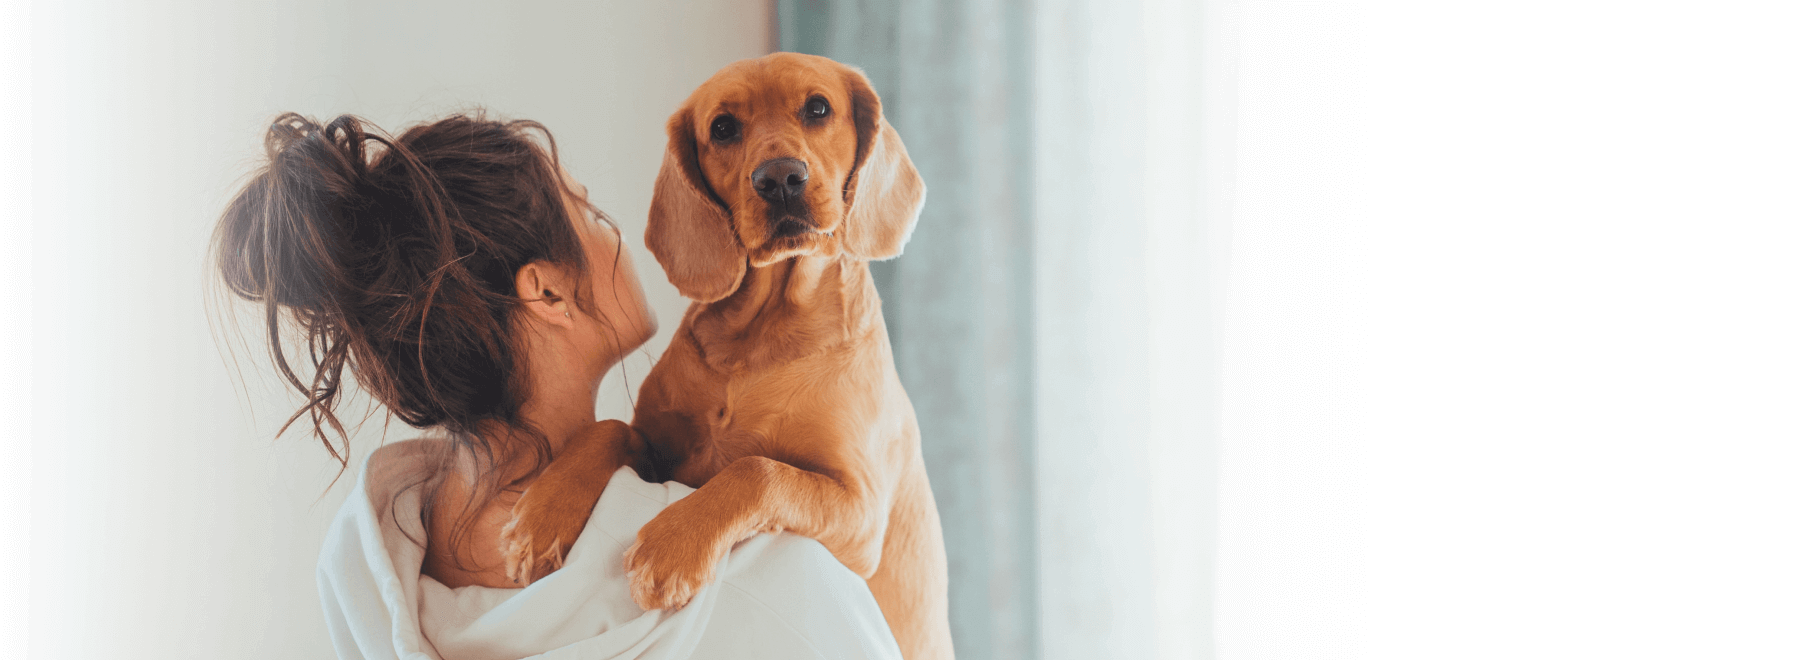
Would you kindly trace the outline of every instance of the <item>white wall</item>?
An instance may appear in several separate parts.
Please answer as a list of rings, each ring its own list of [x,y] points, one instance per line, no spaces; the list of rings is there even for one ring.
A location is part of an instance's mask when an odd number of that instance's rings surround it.
[[[1607,0],[1500,2],[1240,0],[1232,265],[1226,311],[1218,624],[1219,658],[1239,659],[1558,658],[1800,658],[1800,349],[1800,86],[1800,9],[1788,2],[1648,3]]]
[[[662,122],[691,89],[722,64],[768,52],[771,19],[764,3],[714,1],[677,3],[239,2],[34,4],[32,8],[33,215],[30,224],[31,429],[30,652],[37,658],[160,657],[328,657],[312,569],[325,526],[349,488],[346,481],[325,492],[336,468],[321,447],[301,434],[270,438],[296,401],[270,378],[254,327],[243,331],[233,367],[215,340],[208,321],[204,248],[221,207],[259,158],[261,133],[272,116],[289,109],[322,118],[353,111],[389,129],[478,103],[504,116],[537,119],[555,131],[567,166],[628,235],[664,332],[626,368],[638,378],[666,343],[684,305],[640,243],[651,186],[663,150]],[[629,407],[616,374],[602,397],[602,414],[626,417]],[[355,437],[358,459],[381,440],[379,417]],[[389,437],[408,438],[413,430],[396,423]]]
[[[0,464],[0,544],[0,566],[25,567],[30,551],[31,449],[26,439],[31,427],[31,385],[28,374],[31,358],[31,343],[27,317],[31,298],[31,223],[27,220],[31,203],[30,130],[0,130],[0,284],[0,345],[0,451],[5,452]],[[0,1],[0,126],[29,126],[31,116],[28,95],[13,90],[28,89],[32,45],[27,4]],[[0,582],[0,658],[23,657],[26,652],[29,572],[16,569]]]

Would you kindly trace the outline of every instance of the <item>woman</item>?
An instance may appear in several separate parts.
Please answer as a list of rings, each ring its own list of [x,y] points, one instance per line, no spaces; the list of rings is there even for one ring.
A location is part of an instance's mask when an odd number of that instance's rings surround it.
[[[307,401],[288,423],[305,417],[328,451],[348,468],[348,437],[334,413],[348,374],[395,417],[435,437],[386,445],[370,455],[328,537],[318,571],[331,636],[343,657],[519,658],[547,652],[556,657],[898,657],[898,649],[864,583],[811,540],[787,535],[761,535],[738,546],[720,567],[720,579],[682,610],[643,612],[629,598],[620,556],[640,525],[692,488],[640,480],[641,457],[630,447],[612,447],[620,466],[560,569],[522,589],[507,578],[500,551],[501,532],[519,495],[569,442],[608,442],[621,436],[594,419],[594,399],[603,374],[653,335],[656,325],[616,228],[562,169],[550,133],[534,122],[453,116],[386,138],[357,118],[341,116],[324,126],[290,113],[273,123],[265,142],[269,162],[230,204],[215,234],[216,259],[226,285],[238,296],[261,304],[275,364]],[[296,372],[284,346],[305,345],[311,373]]]

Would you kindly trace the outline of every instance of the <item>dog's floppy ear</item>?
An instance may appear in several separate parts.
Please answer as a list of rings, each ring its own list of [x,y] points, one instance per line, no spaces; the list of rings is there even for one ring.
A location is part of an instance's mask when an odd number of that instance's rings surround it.
[[[881,260],[898,256],[909,238],[925,201],[926,189],[897,133],[883,116],[880,100],[861,71],[846,67],[846,82],[851,94],[857,141],[855,160],[844,191],[847,210],[843,230],[842,243],[846,252],[864,260]]]
[[[728,296],[739,287],[747,269],[746,252],[731,224],[727,208],[712,192],[699,167],[690,111],[685,105],[671,117],[667,125],[668,143],[663,162],[655,183],[645,238],[646,244],[682,295],[699,302],[713,302]]]

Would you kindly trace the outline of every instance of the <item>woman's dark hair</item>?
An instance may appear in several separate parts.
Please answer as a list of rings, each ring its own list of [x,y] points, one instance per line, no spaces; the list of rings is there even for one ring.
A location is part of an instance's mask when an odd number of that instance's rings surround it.
[[[477,112],[420,124],[391,139],[357,116],[340,116],[324,126],[291,112],[275,119],[264,140],[268,163],[228,205],[214,235],[214,256],[225,285],[237,296],[260,304],[270,349],[280,374],[305,400],[277,435],[304,417],[344,472],[349,460],[349,436],[336,414],[347,367],[359,385],[396,417],[415,428],[442,428],[454,448],[467,450],[493,468],[497,459],[525,462],[509,483],[480,484],[474,491],[483,500],[536,475],[550,459],[548,440],[520,416],[529,383],[514,321],[525,301],[515,294],[515,274],[526,264],[545,260],[584,274],[589,266],[564,202],[565,189],[553,137],[537,122],[489,120]],[[304,345],[310,374],[303,378],[291,364],[285,342]],[[578,290],[572,303],[590,313],[587,293]],[[466,518],[452,534],[452,548],[466,529]]]

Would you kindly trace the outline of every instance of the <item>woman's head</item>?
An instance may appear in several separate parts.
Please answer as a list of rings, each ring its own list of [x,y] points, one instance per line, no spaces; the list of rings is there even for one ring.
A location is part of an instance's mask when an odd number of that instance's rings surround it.
[[[538,436],[539,463],[547,459],[547,446],[523,416],[547,347],[595,381],[625,353],[642,344],[655,329],[616,231],[561,169],[549,132],[533,121],[502,122],[465,114],[413,127],[392,139],[353,116],[342,116],[323,126],[294,113],[277,118],[266,137],[267,164],[229,205],[215,234],[215,254],[224,282],[235,295],[261,304],[271,350],[280,372],[306,399],[289,423],[308,416],[316,434],[339,461],[349,460],[325,433],[328,426],[349,441],[334,413],[347,367],[364,389],[410,426],[444,429],[450,437],[494,457],[492,427]],[[303,378],[291,365],[284,345],[303,345],[312,373]]]

